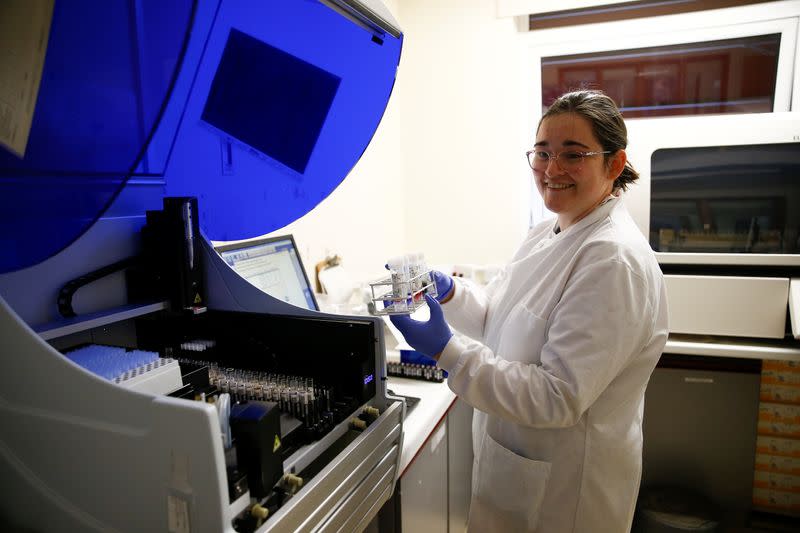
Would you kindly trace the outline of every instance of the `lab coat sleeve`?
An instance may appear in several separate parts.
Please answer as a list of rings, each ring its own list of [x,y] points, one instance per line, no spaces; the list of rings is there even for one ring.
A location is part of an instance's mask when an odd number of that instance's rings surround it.
[[[442,306],[448,324],[461,333],[473,339],[480,341],[484,339],[484,328],[491,295],[504,276],[503,271],[486,286],[482,287],[474,283],[454,277],[455,291],[452,299]]]
[[[541,362],[509,361],[478,342],[466,341],[455,336],[448,342],[437,364],[451,374],[448,380],[450,388],[469,404],[485,412],[525,426],[540,428],[555,428],[573,426],[633,357],[641,352],[654,332],[654,303],[645,279],[633,271],[629,263],[621,260],[612,245],[593,245],[581,253],[557,303],[547,319],[546,339],[537,358],[533,353],[531,360]],[[520,343],[525,341],[524,332],[519,332]]]

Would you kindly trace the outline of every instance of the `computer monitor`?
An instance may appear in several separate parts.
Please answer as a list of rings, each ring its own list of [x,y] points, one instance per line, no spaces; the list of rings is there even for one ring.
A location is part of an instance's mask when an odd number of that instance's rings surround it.
[[[255,151],[272,159],[299,174],[303,175],[340,84],[341,78],[299,58],[235,29],[231,30],[201,116],[202,121]]]
[[[319,309],[292,235],[285,235],[218,246],[214,248],[231,268],[253,285],[271,296],[299,307],[314,310]]]

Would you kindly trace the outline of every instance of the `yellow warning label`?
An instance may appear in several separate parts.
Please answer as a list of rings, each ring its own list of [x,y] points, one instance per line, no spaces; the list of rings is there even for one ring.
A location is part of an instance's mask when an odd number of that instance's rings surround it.
[[[281,442],[278,435],[275,435],[274,443],[273,448],[273,453],[277,451],[280,447],[281,446]]]
[[[196,293],[196,295],[194,299],[194,303],[196,304],[201,303],[202,300],[199,294],[200,293]]]

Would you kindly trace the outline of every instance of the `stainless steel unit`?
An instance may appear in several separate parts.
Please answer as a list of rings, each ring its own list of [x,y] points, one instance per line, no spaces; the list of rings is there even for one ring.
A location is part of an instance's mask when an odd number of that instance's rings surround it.
[[[361,438],[339,454],[305,489],[303,496],[292,500],[266,524],[263,530],[289,531],[361,531],[377,513],[383,503],[391,496],[396,478],[401,446],[402,424],[401,416],[403,407],[402,403],[395,403],[384,413],[380,419],[366,430]]]

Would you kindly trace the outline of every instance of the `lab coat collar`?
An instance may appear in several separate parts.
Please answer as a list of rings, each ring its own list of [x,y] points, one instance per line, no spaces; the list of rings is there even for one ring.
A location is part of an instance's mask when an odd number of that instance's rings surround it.
[[[556,231],[558,228],[558,222],[556,221],[551,229],[549,238],[558,238],[566,234],[570,235],[601,220],[606,218],[620,201],[622,197],[617,193],[611,193],[607,198],[585,217],[565,230]]]

